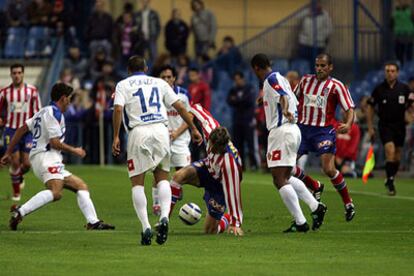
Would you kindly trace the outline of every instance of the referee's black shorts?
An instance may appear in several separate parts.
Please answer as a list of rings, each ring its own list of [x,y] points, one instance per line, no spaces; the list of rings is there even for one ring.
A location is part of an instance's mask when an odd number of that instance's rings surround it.
[[[404,124],[387,124],[383,123],[379,122],[379,128],[378,128],[381,140],[384,145],[389,142],[393,142],[396,147],[403,147],[405,139],[406,129]]]

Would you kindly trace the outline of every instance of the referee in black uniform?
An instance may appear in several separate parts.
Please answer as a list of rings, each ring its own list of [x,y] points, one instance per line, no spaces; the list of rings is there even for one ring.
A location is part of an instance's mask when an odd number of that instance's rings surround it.
[[[378,127],[379,134],[385,150],[386,164],[386,180],[385,184],[389,195],[396,195],[394,183],[395,174],[397,174],[401,158],[401,151],[404,143],[406,130],[405,113],[410,104],[412,104],[414,96],[407,84],[403,83],[398,80],[399,70],[398,64],[394,62],[387,62],[384,67],[385,73],[385,80],[374,89],[370,98],[367,118],[368,132],[373,142],[375,135],[375,131],[373,123],[374,113],[377,113],[379,118]]]

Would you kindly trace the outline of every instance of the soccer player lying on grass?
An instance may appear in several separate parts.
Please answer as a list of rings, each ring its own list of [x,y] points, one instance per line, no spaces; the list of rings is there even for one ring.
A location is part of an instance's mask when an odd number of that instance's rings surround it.
[[[229,132],[217,122],[208,111],[205,110],[198,104],[192,106],[191,112],[200,123],[205,137],[207,141],[207,157],[188,166],[176,172],[173,177],[170,184],[172,191],[172,203],[171,210],[182,196],[182,185],[186,183],[198,187],[204,187],[205,191],[204,198],[208,211],[204,228],[205,232],[210,234],[224,232],[229,224],[229,232],[237,236],[244,235],[241,226],[243,217],[241,200],[240,185],[242,178],[242,173],[241,160],[236,149],[231,142]],[[223,214],[227,206],[229,214]]]
[[[47,189],[38,193],[20,207],[13,205],[11,209],[12,215],[9,224],[11,230],[17,230],[17,227],[24,217],[47,204],[53,201],[61,199],[63,187],[76,193],[79,207],[87,221],[86,230],[100,230],[115,229],[113,225],[106,224],[99,220],[96,213],[95,208],[89,194],[88,187],[83,180],[67,171],[62,161],[62,157],[61,150],[78,156],[82,158],[86,155],[85,151],[80,147],[73,147],[64,143],[65,131],[65,122],[63,114],[70,103],[70,98],[73,88],[62,83],[54,85],[51,92],[51,104],[43,108],[31,118],[25,121],[24,125],[17,130],[10,143],[5,154],[0,161],[0,167],[9,164],[13,149],[26,133],[31,132],[33,136],[33,145],[29,156],[33,169],[34,174],[46,185]]]

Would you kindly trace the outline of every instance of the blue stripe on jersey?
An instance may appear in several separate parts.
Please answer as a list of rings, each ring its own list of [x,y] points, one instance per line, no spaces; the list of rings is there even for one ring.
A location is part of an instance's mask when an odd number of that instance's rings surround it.
[[[287,95],[287,92],[283,90],[283,89],[279,84],[277,79],[276,74],[275,72],[271,72],[267,77],[268,82],[271,87],[278,93],[282,96],[283,95]]]
[[[175,86],[174,88],[174,92],[177,94],[182,94],[186,95],[189,101],[191,101],[190,95],[189,94],[187,90],[182,87],[178,86]]]
[[[56,103],[52,101],[51,104],[53,112],[53,115],[59,123],[61,122],[62,114],[60,110],[56,105]]]
[[[277,103],[277,104],[276,108],[277,106],[278,116],[278,120],[277,127],[280,127],[282,125],[282,121],[283,117],[281,104],[279,103]]]

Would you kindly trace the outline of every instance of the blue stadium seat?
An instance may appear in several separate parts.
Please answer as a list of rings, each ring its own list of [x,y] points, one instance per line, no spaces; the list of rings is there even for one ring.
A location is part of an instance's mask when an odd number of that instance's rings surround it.
[[[384,71],[382,70],[373,70],[375,71],[370,71],[366,74],[365,79],[365,81],[369,82],[373,87],[381,83],[384,79]]]
[[[278,71],[280,74],[285,75],[289,70],[289,63],[287,59],[274,59],[272,63],[272,70],[274,71]]]
[[[371,83],[365,80],[361,81],[356,81],[352,82],[349,88],[351,95],[356,105],[359,101],[361,97],[371,94],[374,87],[373,86]]]
[[[414,76],[414,60],[410,61],[408,61],[403,65],[402,70],[405,70],[403,71],[407,72],[409,78]]]
[[[23,58],[24,56],[25,49],[26,35],[26,30],[25,28],[15,27],[10,27],[8,30],[7,38],[5,43],[4,56],[6,58]]]
[[[310,67],[310,65],[308,61],[303,59],[296,59],[291,62],[291,67],[290,65],[291,70],[294,70],[297,71],[301,76],[312,73],[311,72]]]

